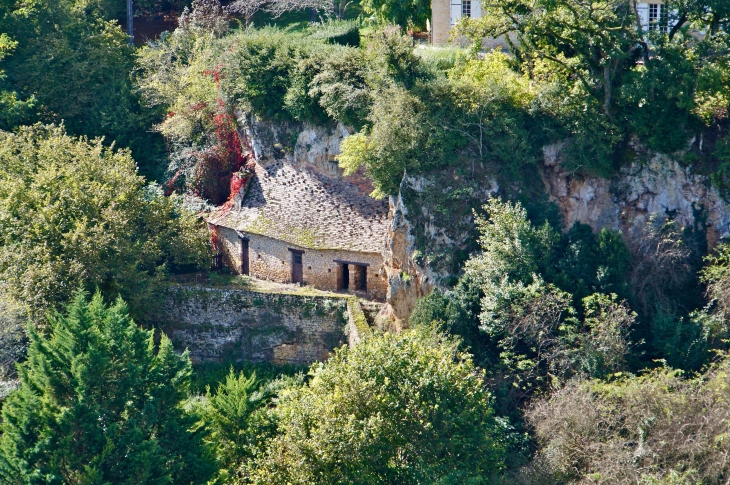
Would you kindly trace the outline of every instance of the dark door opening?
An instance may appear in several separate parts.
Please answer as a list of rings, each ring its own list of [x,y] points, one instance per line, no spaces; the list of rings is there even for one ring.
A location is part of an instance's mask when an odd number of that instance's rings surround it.
[[[367,292],[367,266],[359,265],[355,265],[355,283],[356,287],[355,290],[358,291]]]
[[[338,263],[338,283],[338,290],[349,290],[349,265],[342,263]]]
[[[302,258],[303,252],[301,251],[289,249],[292,255],[292,260],[291,277],[292,283],[303,283],[303,267]]]
[[[249,267],[249,239],[241,238],[241,274],[245,275],[249,275],[250,268]]]

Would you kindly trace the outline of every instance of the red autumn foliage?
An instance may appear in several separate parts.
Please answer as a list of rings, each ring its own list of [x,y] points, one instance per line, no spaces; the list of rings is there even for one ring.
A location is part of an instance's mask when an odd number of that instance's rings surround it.
[[[196,162],[194,177],[191,184],[194,192],[198,195],[217,205],[231,200],[241,187],[244,182],[234,181],[233,174],[241,170],[247,159],[243,152],[243,143],[237,129],[237,121],[231,110],[226,105],[223,99],[219,95],[215,112],[209,116],[209,120],[215,130],[215,134],[217,143],[210,149],[194,153],[193,158]],[[175,190],[175,185],[179,178],[189,167],[182,167],[165,185],[165,192],[169,194]],[[219,90],[221,77],[219,64],[215,69],[204,71],[205,75],[213,77]],[[193,111],[201,111],[208,107],[207,103],[201,102],[194,104],[189,108]]]

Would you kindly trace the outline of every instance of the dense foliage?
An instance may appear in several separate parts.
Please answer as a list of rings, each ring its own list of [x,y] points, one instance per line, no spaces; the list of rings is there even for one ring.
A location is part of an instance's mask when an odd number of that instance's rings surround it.
[[[199,226],[196,217],[183,209],[174,199],[166,198],[154,187],[146,187],[128,151],[117,151],[103,146],[100,140],[77,139],[64,134],[61,127],[35,125],[19,129],[15,134],[0,132],[0,276],[3,282],[2,290],[27,307],[39,320],[48,309],[60,309],[80,286],[92,290],[97,287],[110,296],[121,295],[129,302],[134,314],[141,317],[154,306],[156,287],[170,271],[199,268],[207,259],[207,232]]]
[[[616,0],[615,5],[591,8],[592,2],[582,2],[575,9],[559,1],[554,7],[524,7],[531,15],[516,14],[522,7],[501,2],[486,5],[489,16],[462,23],[458,32],[474,38],[515,33],[511,56],[494,51],[478,57],[474,49],[457,52],[418,47],[395,26],[364,36],[359,44],[332,45],[315,26],[294,32],[270,29],[242,31],[223,36],[181,28],[158,43],[151,44],[141,55],[140,86],[147,99],[171,112],[160,129],[179,149],[175,168],[197,166],[193,153],[210,145],[211,115],[223,104],[242,108],[257,119],[279,123],[338,121],[359,130],[344,142],[339,162],[349,173],[363,166],[374,182],[377,197],[396,192],[404,171],[414,174],[452,165],[484,165],[498,178],[511,184],[539,162],[544,144],[561,142],[566,167],[606,176],[636,156],[630,143],[633,137],[654,151],[683,152],[686,163],[701,163],[718,172],[712,177],[718,187],[724,187],[726,118],[730,80],[726,54],[730,46],[722,29],[712,29],[699,41],[688,28],[699,28],[708,17],[697,4],[679,29],[662,36],[658,30],[647,34],[637,27],[636,16],[626,0]],[[721,26],[727,20],[723,8],[714,15]],[[220,73],[218,89],[208,73],[214,70]]]
[[[124,15],[125,4],[107,0],[46,0],[27,2],[3,0],[0,5],[0,72],[4,71],[0,83],[0,129],[8,130],[23,124],[63,122],[71,134],[92,137],[106,136],[108,144],[113,141],[120,147],[131,148],[136,159],[147,175],[159,175],[156,168],[164,156],[163,140],[148,128],[161,118],[161,113],[141,106],[130,75],[134,65],[134,47],[129,45],[128,37],[114,19]]]
[[[138,14],[181,12],[178,27],[141,47],[132,46],[116,20],[124,16],[124,3],[108,0],[0,1],[0,169],[0,481],[11,483],[409,484],[560,483],[719,484],[728,482],[727,450],[730,243],[708,248],[701,206],[696,206],[697,227],[679,228],[670,213],[653,215],[628,238],[613,230],[594,231],[582,224],[562,228],[557,210],[546,202],[539,170],[548,146],[571,176],[612,174],[659,151],[709,178],[725,197],[730,193],[730,36],[730,11],[726,0],[669,0],[667,27],[645,31],[630,0],[483,0],[481,18],[459,21],[449,47],[418,46],[409,32],[424,28],[431,5],[424,1],[363,0],[358,21],[344,21],[348,0],[138,0]],[[345,174],[364,173],[372,179],[375,198],[399,194],[412,226],[414,263],[426,267],[441,257],[451,269],[442,286],[417,302],[408,330],[398,335],[373,333],[355,347],[338,349],[326,363],[312,365],[309,374],[230,372],[190,386],[191,363],[164,336],[136,326],[154,311],[160,287],[171,273],[202,269],[209,251],[199,218],[181,206],[203,209],[226,202],[254,154],[247,135],[267,126],[284,135],[271,146],[279,154],[291,152],[303,125],[332,126],[339,122],[352,133],[342,141],[339,163]],[[457,242],[430,253],[422,239],[443,220],[465,229]],[[283,25],[288,12],[308,11],[321,21],[254,29],[270,17]],[[506,52],[481,50],[485,35],[506,43]],[[140,173],[164,183],[148,185]],[[98,292],[89,302],[82,291]]]
[[[490,483],[502,466],[507,431],[493,415],[490,393],[482,386],[482,377],[466,354],[459,352],[454,341],[427,330],[397,336],[388,334],[371,338],[351,349],[341,348],[324,364],[312,366],[309,384],[282,392],[272,413],[277,430],[260,455],[246,469],[244,483],[271,484],[423,484]]]
[[[595,483],[616,484],[629,483],[706,484],[723,483],[730,474],[725,457],[728,451],[726,436],[726,421],[729,413],[727,380],[729,362],[725,356],[723,361],[698,378],[684,379],[680,373],[666,368],[656,370],[640,377],[624,376],[611,382],[593,381],[572,384],[554,394],[550,399],[534,404],[527,413],[528,420],[535,426],[536,434],[542,447],[535,464],[522,472],[523,476],[529,476],[532,483]]]
[[[570,136],[575,164],[588,166],[604,172],[611,170],[610,159],[616,143],[626,136],[635,135],[652,150],[674,152],[684,149],[692,137],[704,132],[717,134],[717,123],[725,119],[728,107],[728,53],[730,42],[725,29],[730,21],[730,9],[714,0],[689,1],[674,0],[663,3],[669,13],[666,26],[655,25],[650,32],[641,26],[635,3],[628,0],[592,1],[489,1],[482,2],[483,16],[478,19],[465,19],[454,31],[453,36],[465,35],[480,45],[483,36],[506,36],[517,67],[534,81],[554,86],[571,97],[565,107],[548,100],[547,110],[559,119],[573,110],[568,105],[580,106],[589,116],[582,119],[589,125],[584,127],[568,122],[561,131]],[[693,156],[704,156],[703,147],[698,146]]]
[[[47,338],[31,331],[27,362],[20,367],[20,386],[3,405],[0,429],[0,479],[6,484],[52,483],[191,484],[204,483],[214,470],[201,440],[206,430],[192,430],[195,419],[181,408],[190,382],[191,366],[187,355],[177,355],[165,335],[156,345],[153,332],[140,329],[129,316],[126,305],[120,300],[108,307],[98,292],[90,301],[84,293],[78,292],[64,313],[49,319],[50,334]]]

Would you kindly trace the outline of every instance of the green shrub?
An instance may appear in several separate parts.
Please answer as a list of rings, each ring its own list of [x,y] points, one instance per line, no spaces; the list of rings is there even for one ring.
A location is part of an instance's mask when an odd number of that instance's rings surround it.
[[[457,351],[455,342],[425,329],[394,335],[372,336],[351,349],[341,348],[324,364],[315,364],[311,370],[311,381],[306,385],[281,393],[273,412],[279,432],[268,444],[265,453],[258,459],[242,466],[249,482],[264,484],[317,484],[350,483],[375,484],[492,483],[492,478],[502,467],[506,431],[493,416],[490,393],[483,386],[482,375],[467,356]]]
[[[425,64],[432,66],[435,70],[445,72],[455,67],[459,60],[466,58],[467,52],[463,49],[457,46],[447,45],[449,46],[418,45],[415,50],[416,55],[420,57]]]
[[[374,97],[374,102],[369,116],[370,128],[347,138],[341,143],[341,153],[337,159],[347,175],[354,173],[363,166],[367,174],[372,178],[375,189],[372,195],[377,198],[396,193],[404,171],[418,170],[423,147],[427,145],[427,115],[423,103],[405,89],[398,87],[380,90]]]
[[[366,124],[372,103],[371,90],[367,84],[368,70],[362,49],[341,48],[329,50],[329,55],[321,59],[321,64],[316,75],[311,79],[309,95],[318,101],[329,117],[346,125],[360,129]]]
[[[146,188],[128,151],[117,151],[104,147],[101,140],[76,139],[63,133],[63,128],[37,125],[20,129],[14,134],[0,132],[0,243],[0,276],[9,295],[28,307],[38,322],[48,310],[59,309],[81,285],[90,290],[97,287],[110,296],[121,295],[128,300],[135,316],[142,316],[157,303],[156,292],[162,279],[171,271],[194,270],[206,263],[208,256],[208,234],[195,215],[184,210],[174,198],[163,197],[161,193]]]
[[[431,6],[430,2],[423,0],[361,0],[360,4],[364,13],[374,16],[381,24],[394,24],[398,25],[404,29],[411,27],[422,28],[426,28],[426,22],[431,13]]]

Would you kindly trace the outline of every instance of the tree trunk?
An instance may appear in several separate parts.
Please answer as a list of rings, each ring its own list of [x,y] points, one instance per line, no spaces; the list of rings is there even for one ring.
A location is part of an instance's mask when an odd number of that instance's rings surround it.
[[[609,110],[611,101],[612,93],[612,84],[611,86],[612,79],[610,67],[607,62],[604,66],[604,101],[603,108],[604,114],[610,118],[610,114]]]

